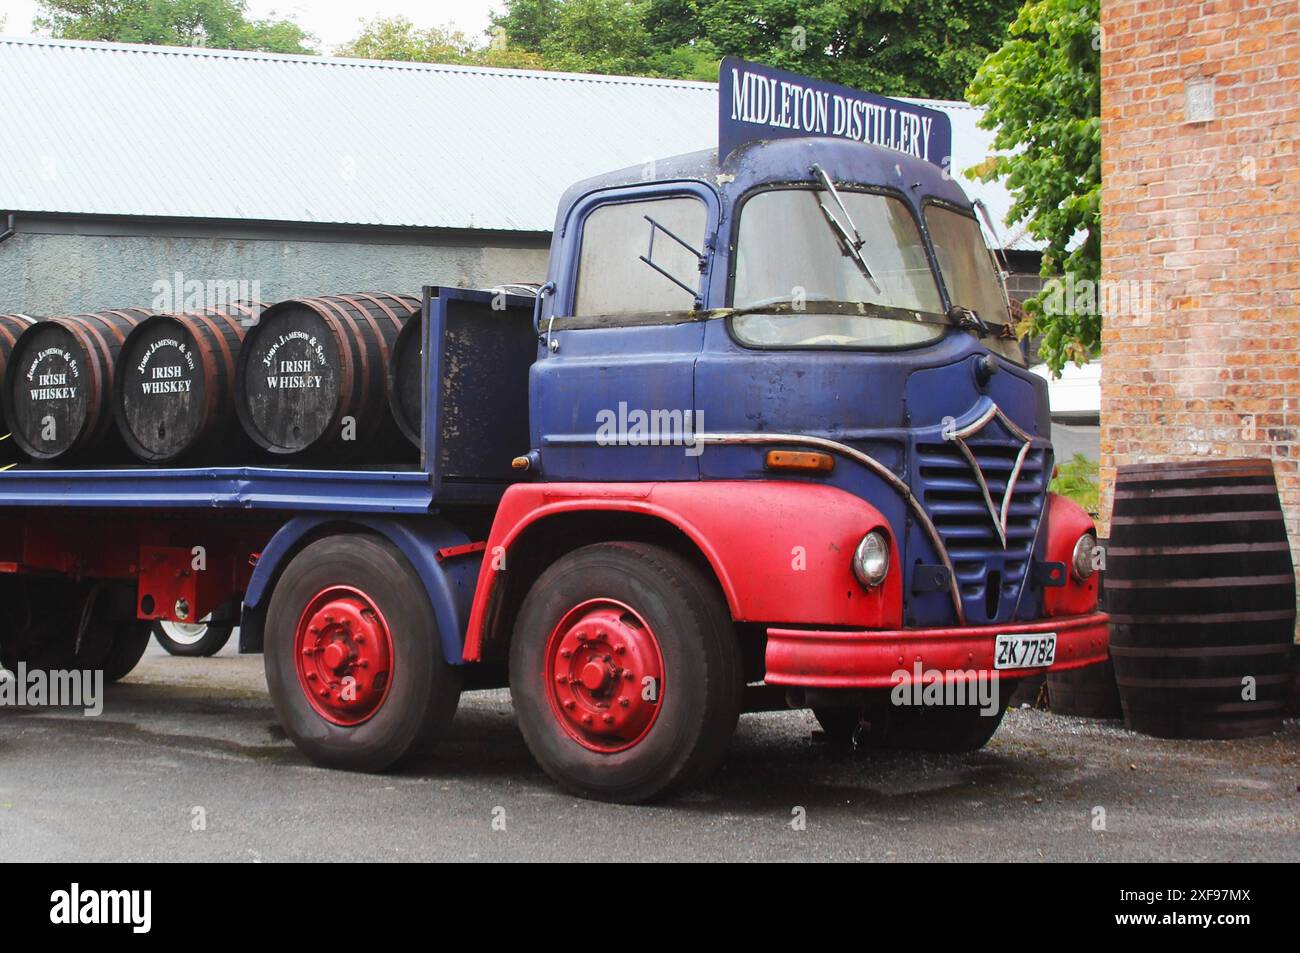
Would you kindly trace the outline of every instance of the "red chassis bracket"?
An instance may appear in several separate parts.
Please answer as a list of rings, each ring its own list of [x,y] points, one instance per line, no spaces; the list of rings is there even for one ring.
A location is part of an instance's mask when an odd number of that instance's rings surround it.
[[[1000,677],[1011,678],[1082,667],[1107,660],[1108,617],[1105,613],[990,626],[876,631],[829,631],[768,628],[765,681],[769,684],[834,689],[888,689],[902,681],[912,681],[918,664],[923,672],[993,672],[995,637],[999,634],[1055,633],[1057,637],[1056,662],[1050,669],[1038,668],[999,671]]]
[[[767,622],[778,619],[789,625],[888,627],[901,625],[901,572],[891,571],[879,589],[867,592],[852,573],[851,557],[865,533],[880,527],[890,535],[891,566],[899,566],[897,546],[881,513],[861,498],[831,486],[791,481],[708,481],[662,483],[516,484],[504,494],[490,533],[469,620],[464,652],[465,661],[481,661],[502,570],[509,572],[511,548],[526,530],[548,517],[583,512],[635,513],[660,519],[681,531],[703,554],[715,573],[734,620]]]
[[[195,553],[194,548],[141,545],[139,552],[140,564],[138,580],[137,605],[138,618],[143,620],[196,621],[215,609],[229,597],[229,583],[222,572],[207,572],[206,553]]]

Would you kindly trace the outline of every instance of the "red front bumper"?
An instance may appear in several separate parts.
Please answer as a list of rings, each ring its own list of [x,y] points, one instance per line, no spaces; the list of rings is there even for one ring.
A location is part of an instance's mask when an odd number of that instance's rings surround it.
[[[999,634],[1057,633],[1056,661],[1050,669],[1032,668],[999,671],[1000,677],[1009,678],[1077,668],[1107,660],[1108,616],[1101,612],[1005,625],[923,629],[854,631],[827,631],[781,628],[768,628],[765,681],[769,684],[835,689],[891,688],[902,680],[910,680],[918,662],[922,670],[944,672],[993,671],[995,637]]]

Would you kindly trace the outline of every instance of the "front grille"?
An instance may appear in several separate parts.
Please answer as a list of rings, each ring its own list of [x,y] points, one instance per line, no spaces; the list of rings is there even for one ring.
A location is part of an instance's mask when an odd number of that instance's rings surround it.
[[[1005,550],[971,467],[955,440],[917,444],[917,493],[946,547],[958,582],[968,621],[1004,621],[1009,618],[1029,570],[1034,539],[1043,510],[1051,450],[1031,447],[1018,476],[1009,513]],[[1000,511],[1006,487],[1022,443],[996,420],[965,441],[984,474],[995,508]]]

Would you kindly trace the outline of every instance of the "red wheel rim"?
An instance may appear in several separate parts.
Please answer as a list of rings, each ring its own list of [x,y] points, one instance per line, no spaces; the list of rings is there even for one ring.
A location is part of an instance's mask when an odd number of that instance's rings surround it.
[[[572,738],[588,750],[612,754],[633,747],[648,734],[658,714],[664,693],[664,666],[657,638],[645,620],[627,605],[610,599],[593,599],[572,608],[553,629],[546,646],[545,677],[549,701],[559,723]]]
[[[302,691],[316,712],[327,721],[340,726],[355,726],[371,718],[382,706],[392,682],[393,656],[391,635],[385,617],[366,594],[352,587],[337,586],[324,589],[308,603],[298,622],[294,646],[297,673]]]

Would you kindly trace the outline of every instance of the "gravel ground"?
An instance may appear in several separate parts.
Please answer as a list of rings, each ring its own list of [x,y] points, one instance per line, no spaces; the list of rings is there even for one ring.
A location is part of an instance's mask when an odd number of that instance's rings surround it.
[[[68,711],[0,708],[0,860],[670,860],[976,860],[1195,861],[1300,860],[1300,723],[1291,720],[1277,735],[1230,742],[1164,741],[1127,732],[1120,723],[1068,718],[1028,709],[1010,712],[988,748],[971,755],[947,756],[892,752],[855,754],[827,744],[807,712],[745,715],[723,768],[711,781],[671,803],[647,807],[612,806],[574,799],[558,791],[533,763],[520,736],[505,691],[465,695],[451,736],[433,762],[416,771],[378,777],[327,771],[308,764],[283,737],[266,696],[260,656],[238,657],[232,647],[210,660],[173,659],[154,646],[136,671],[109,694],[103,715],[93,719]]]

